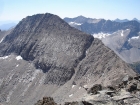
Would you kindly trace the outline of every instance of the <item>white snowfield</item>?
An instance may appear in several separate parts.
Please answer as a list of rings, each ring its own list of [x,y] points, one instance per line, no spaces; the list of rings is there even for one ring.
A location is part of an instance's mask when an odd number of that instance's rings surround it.
[[[115,32],[111,33],[107,33],[99,32],[101,33],[92,34],[94,37],[95,38],[101,39],[106,38],[111,35],[117,34],[117,33],[121,35],[123,37],[124,36],[124,32],[129,31],[131,29],[127,29],[125,30],[119,30]]]
[[[122,29],[121,36],[124,36],[123,31]]]
[[[76,85],[72,85],[72,88],[76,87],[74,86]]]
[[[0,41],[1,44],[2,42],[3,41],[5,37],[3,37]]]
[[[17,56],[16,58],[17,60],[21,60],[24,59],[20,56]]]
[[[132,39],[139,39],[139,36],[134,36],[132,37],[130,38]]]
[[[69,97],[72,97],[73,95],[74,94],[70,94]]]
[[[139,36],[134,36],[130,38],[129,39],[128,41],[132,40],[136,40],[140,38]]]
[[[96,38],[100,39],[105,38],[110,35],[112,34],[106,33],[100,32],[102,33],[93,34],[94,38]]]
[[[18,64],[15,66],[18,67],[20,65]]]
[[[82,23],[70,22],[68,23],[71,25],[82,25]]]
[[[5,57],[0,57],[0,59],[6,59],[10,56],[3,56]]]

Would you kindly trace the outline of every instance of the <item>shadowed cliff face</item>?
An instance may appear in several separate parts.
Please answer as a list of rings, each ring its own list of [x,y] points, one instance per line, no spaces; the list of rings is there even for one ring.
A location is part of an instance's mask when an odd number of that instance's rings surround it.
[[[32,104],[41,97],[46,96],[50,96],[54,97],[55,101],[59,103],[62,103],[79,99],[80,101],[84,96],[85,90],[84,88],[85,86],[90,88],[94,83],[100,83],[105,86],[110,85],[114,85],[118,84],[125,75],[135,75],[135,72],[112,51],[107,47],[99,40],[93,38],[93,36],[84,33],[70,26],[65,22],[57,16],[47,13],[45,14],[39,14],[27,17],[22,20],[9,35],[6,36],[0,45],[0,60],[1,64],[0,69],[0,102],[5,103],[7,102],[8,105],[18,105],[16,104],[23,105]]]

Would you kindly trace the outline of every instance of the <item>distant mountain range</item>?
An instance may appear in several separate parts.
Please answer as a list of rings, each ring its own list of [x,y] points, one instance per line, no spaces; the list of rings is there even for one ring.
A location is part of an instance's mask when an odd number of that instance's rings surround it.
[[[18,23],[18,21],[0,21],[0,30],[1,30],[5,31],[15,27]]]
[[[3,30],[8,30],[15,27],[16,25],[16,23],[10,23],[8,24],[4,24],[0,26],[0,29]]]
[[[113,20],[116,22],[126,22],[135,20],[136,21],[140,23],[140,19],[139,21],[137,18],[135,18],[131,20],[125,19],[121,19],[123,20],[116,18],[118,19]]]
[[[73,22],[77,23],[82,24],[86,22],[91,23],[96,23],[100,21],[102,19],[97,19],[87,18],[83,16],[77,16],[79,17],[71,18],[66,17],[68,18],[64,18],[65,21],[69,23],[72,22]]]
[[[118,19],[113,20],[116,22],[128,22],[130,20],[126,19],[123,19],[123,20],[116,18]]]
[[[101,20],[103,19],[89,18],[85,17],[81,15],[82,16],[78,16],[74,18],[70,18],[68,17],[64,18],[65,21],[72,25],[74,24],[78,24],[76,25],[80,24],[79,25],[85,23],[85,22],[90,23],[96,23],[100,21]],[[133,20],[124,19],[120,19],[116,18],[118,19],[112,20],[110,21],[119,22],[126,22],[136,20],[134,21],[140,22],[140,20],[136,19],[138,18],[131,19]]]
[[[138,21],[140,20],[136,19],[136,18],[130,21],[126,19],[125,20],[121,20],[117,19],[113,21],[109,20],[101,19],[93,19],[79,16],[75,18],[64,18],[64,20],[70,24],[72,26],[84,32],[88,33],[92,35],[96,38],[101,39],[104,44],[113,50],[125,61],[129,63],[131,63],[135,62],[140,61],[140,24]],[[93,20],[97,22],[89,22],[89,20]],[[85,20],[86,21],[78,21],[82,19],[81,18]],[[78,24],[79,23],[81,24]]]

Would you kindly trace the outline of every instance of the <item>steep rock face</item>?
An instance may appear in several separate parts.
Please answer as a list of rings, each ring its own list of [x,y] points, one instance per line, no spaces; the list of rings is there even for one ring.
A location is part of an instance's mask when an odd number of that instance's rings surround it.
[[[61,103],[72,101],[82,100],[86,92],[85,88],[90,88],[93,84],[97,83],[102,84],[105,86],[110,85],[117,85],[125,75],[135,75],[135,72],[112,51],[108,48],[99,40],[93,38],[93,36],[84,33],[71,27],[65,22],[61,19],[58,16],[46,13],[47,14],[40,14],[28,17],[23,19],[8,36],[6,36],[0,45],[0,65],[0,103],[4,103],[6,105],[27,105],[34,104],[40,98],[44,96],[52,96],[56,102]]]
[[[105,46],[103,44],[100,40],[96,39],[95,39],[92,44],[90,48],[87,50],[87,54],[85,58],[82,62],[81,61],[77,68],[78,70],[76,78],[75,76],[76,81],[78,79],[84,78],[83,77],[88,79],[90,77],[92,77],[92,80],[100,82],[105,86],[110,84],[111,85],[119,83],[121,79],[124,75],[129,74],[129,75],[132,74],[133,76],[133,73],[130,68],[130,67],[127,66],[124,61],[123,61],[112,51]],[[90,79],[88,80],[89,82],[91,81]]]

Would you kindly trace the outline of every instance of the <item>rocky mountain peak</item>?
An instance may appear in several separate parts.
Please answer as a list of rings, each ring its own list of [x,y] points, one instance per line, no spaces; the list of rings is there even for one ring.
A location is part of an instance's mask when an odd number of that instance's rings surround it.
[[[134,20],[140,23],[140,20],[139,20],[136,18],[131,19]]]
[[[24,32],[26,33],[33,32],[39,33],[37,32],[43,32],[47,31],[48,27],[54,29],[52,28],[57,28],[62,29],[67,28],[70,26],[61,19],[57,16],[49,13],[45,13],[47,14],[39,14],[31,16],[27,16],[26,18],[22,19],[22,21],[18,24],[14,30],[13,34],[14,33],[15,33],[16,31],[17,35]],[[15,36],[14,38],[12,34],[12,37],[8,37],[11,39],[11,38],[13,39],[17,36],[13,35]]]
[[[0,44],[0,92],[0,103],[12,105],[30,105],[34,103],[40,98],[44,96],[49,96],[53,97],[55,102],[62,103],[71,101],[76,100],[82,100],[86,92],[85,89],[89,88],[95,84],[102,84],[102,86],[107,86],[109,85],[114,86],[120,83],[126,75],[130,76],[134,76],[136,73],[123,61],[111,50],[103,44],[100,40],[96,39],[91,35],[80,31],[70,26],[63,20],[57,16],[52,14],[46,13],[48,14],[40,14],[29,16],[25,18],[16,26],[14,30],[9,33],[3,40]],[[53,100],[50,97],[49,100]]]
[[[79,61],[83,59],[85,56],[86,50],[91,44],[93,40],[93,37],[71,27],[65,22],[57,16],[55,15],[50,14],[46,13],[48,14],[39,14],[31,16],[29,16],[23,19],[15,28],[12,33],[8,35],[0,45],[1,50],[0,53],[1,56],[10,55],[8,54],[14,53],[18,55],[21,55],[25,60],[29,61],[33,61],[37,69],[38,68],[39,68],[43,70],[43,72],[47,72],[51,69],[58,69],[58,72],[60,72],[59,69],[63,70],[62,74],[65,70],[67,72],[69,76],[62,80],[67,80],[66,78],[70,79],[74,72],[74,67],[76,67]]]

